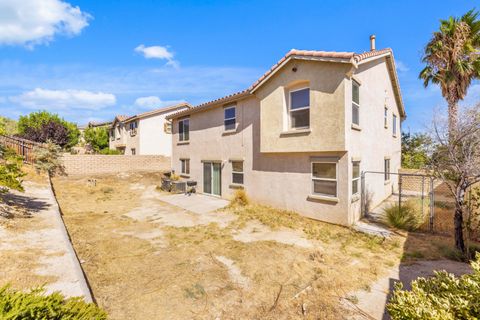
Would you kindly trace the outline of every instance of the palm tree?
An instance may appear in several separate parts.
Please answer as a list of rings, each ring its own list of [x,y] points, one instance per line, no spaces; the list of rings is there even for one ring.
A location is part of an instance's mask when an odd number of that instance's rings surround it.
[[[431,83],[439,85],[443,96],[446,100],[448,104],[449,120],[448,125],[450,135],[454,134],[457,125],[458,113],[458,102],[466,96],[468,88],[473,80],[480,78],[480,26],[479,13],[472,9],[465,14],[460,18],[451,17],[447,20],[440,20],[440,30],[434,33],[432,38],[426,45],[424,54],[422,60],[427,66],[420,72],[419,78],[423,79],[425,88]]]

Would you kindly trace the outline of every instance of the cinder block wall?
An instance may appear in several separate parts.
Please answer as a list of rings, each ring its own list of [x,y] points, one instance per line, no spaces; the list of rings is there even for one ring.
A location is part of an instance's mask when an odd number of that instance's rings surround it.
[[[123,172],[158,171],[165,171],[171,169],[171,161],[169,157],[153,155],[76,155],[64,154],[62,160],[66,173],[71,176],[80,175],[85,175],[106,174]]]

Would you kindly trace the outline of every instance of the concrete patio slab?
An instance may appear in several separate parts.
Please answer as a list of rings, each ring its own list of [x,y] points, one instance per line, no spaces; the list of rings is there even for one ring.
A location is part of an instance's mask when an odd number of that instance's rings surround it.
[[[194,194],[190,195],[180,194],[175,194],[171,195],[163,195],[159,197],[159,199],[170,204],[184,209],[198,214],[204,214],[216,211],[227,206],[230,203],[227,200],[201,194]]]

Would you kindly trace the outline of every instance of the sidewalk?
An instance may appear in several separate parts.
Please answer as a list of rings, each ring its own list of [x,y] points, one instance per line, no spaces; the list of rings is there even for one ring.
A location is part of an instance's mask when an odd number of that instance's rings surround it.
[[[12,192],[6,196],[9,202],[14,203],[25,208],[32,216],[29,220],[30,225],[26,230],[5,228],[0,223],[0,252],[5,251],[23,252],[27,253],[36,252],[40,253],[34,256],[36,261],[31,261],[32,267],[29,272],[35,275],[48,277],[49,281],[45,285],[47,292],[60,291],[67,297],[78,296],[83,296],[87,302],[91,302],[92,298],[78,260],[70,242],[60,214],[59,208],[49,184],[40,184],[29,182],[24,182],[25,192]],[[8,279],[0,272],[2,283],[6,281],[15,286],[15,279]],[[16,261],[12,261],[10,266],[14,269]],[[40,285],[32,282],[32,286]]]

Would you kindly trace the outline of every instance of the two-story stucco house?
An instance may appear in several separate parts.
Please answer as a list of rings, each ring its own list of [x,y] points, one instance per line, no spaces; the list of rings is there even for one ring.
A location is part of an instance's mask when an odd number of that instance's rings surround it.
[[[228,198],[236,188],[243,188],[253,201],[295,211],[311,218],[346,225],[353,223],[360,218],[361,171],[397,172],[401,163],[401,121],[406,117],[398,81],[392,49],[375,50],[373,37],[371,51],[363,53],[291,50],[276,64],[248,89],[168,116],[173,122],[173,148],[172,161],[174,170],[185,178],[198,181],[198,192]],[[390,194],[396,185],[396,175],[385,174],[380,181],[369,185],[375,195],[373,204],[378,203]]]
[[[109,145],[110,149],[116,149],[121,151],[127,155],[158,155],[171,156],[172,152],[171,125],[170,121],[166,120],[165,117],[173,113],[189,109],[191,106],[187,103],[181,103],[179,104],[154,110],[131,116],[126,116],[120,115],[115,117],[109,132],[110,140]]]

